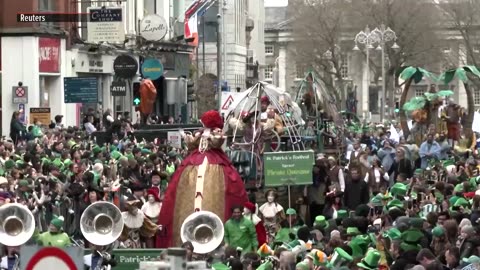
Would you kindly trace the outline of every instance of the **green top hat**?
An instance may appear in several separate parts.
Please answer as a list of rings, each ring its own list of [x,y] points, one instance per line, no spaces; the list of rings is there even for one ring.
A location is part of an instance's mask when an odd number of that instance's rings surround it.
[[[376,250],[374,249],[372,249],[368,251],[365,257],[361,262],[357,263],[357,266],[363,269],[370,270],[374,270],[378,269],[378,265],[381,258],[381,257],[380,253]]]
[[[100,153],[101,151],[102,153],[102,149],[97,145],[95,145],[92,149],[93,156],[94,155],[96,155]]]
[[[403,232],[401,237],[402,241],[401,245],[399,246],[401,247],[403,251],[418,250],[422,249],[419,243],[424,236],[424,234],[417,230],[408,230],[404,232]]]
[[[382,206],[383,204],[382,199],[383,201],[383,195],[379,193],[380,194],[378,194],[371,199],[370,202],[373,206]]]
[[[122,155],[119,151],[113,151],[112,153],[111,151],[110,157],[116,160],[120,160],[118,159],[123,156]]]
[[[346,251],[339,247],[335,248],[328,265],[329,268],[335,268],[339,267],[344,266],[344,264],[348,263],[353,261],[353,257],[346,252]]]
[[[464,190],[464,186],[463,183],[462,183],[455,185],[454,190],[454,192],[462,192]]]
[[[460,197],[459,197],[455,195],[451,197],[448,199],[450,205],[454,205],[456,202]]]
[[[326,216],[320,215],[316,217],[315,218],[314,225],[316,226],[320,226],[324,228],[326,228],[328,224],[325,217]]]
[[[296,210],[292,208],[288,208],[286,212],[286,215],[296,215],[297,214]]]
[[[469,202],[464,198],[460,198],[462,197],[459,198],[455,201],[454,206],[468,207],[469,206]]]
[[[152,153],[151,150],[147,149],[148,148],[143,148],[141,151],[142,154],[144,154],[148,155]]]
[[[346,232],[348,236],[356,236],[361,234],[361,233],[357,227],[348,227]]]
[[[351,247],[352,251],[352,257],[355,258],[363,258],[368,247],[370,240],[369,236],[367,235],[364,236],[360,235],[350,241],[349,246]]]
[[[386,193],[382,195],[382,200],[389,200],[393,198],[391,194],[388,192],[386,192]]]
[[[10,170],[14,168],[15,167],[15,163],[12,159],[8,159],[10,160],[5,161],[5,169]]]
[[[396,183],[391,187],[390,191],[393,196],[405,196],[407,193],[408,189],[406,185],[402,183]]]
[[[73,164],[73,161],[70,159],[65,159],[63,163],[65,167],[68,167]]]
[[[337,211],[337,219],[344,219],[348,217],[348,213],[345,209],[341,209]]]
[[[423,169],[419,169],[421,168],[417,169],[413,172],[415,173],[413,174],[418,175],[423,173]]]
[[[386,238],[390,238],[392,240],[396,240],[401,239],[401,236],[402,234],[400,230],[396,228],[391,228],[384,232],[383,237]]]
[[[436,227],[432,229],[432,235],[433,237],[437,237],[437,238],[441,237],[445,235],[445,231],[442,226],[436,226]]]
[[[399,200],[398,199],[394,199],[387,204],[387,209],[389,210],[393,208],[397,208],[402,209],[404,208],[404,204]]]

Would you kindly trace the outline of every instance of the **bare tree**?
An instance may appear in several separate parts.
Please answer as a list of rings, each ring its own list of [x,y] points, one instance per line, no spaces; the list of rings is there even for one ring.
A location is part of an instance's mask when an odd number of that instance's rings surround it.
[[[330,0],[294,0],[290,3],[292,15],[296,18],[293,22],[293,30],[295,41],[295,49],[294,54],[297,61],[315,69],[319,73],[320,78],[338,99],[344,100],[344,91],[338,91],[344,88],[345,82],[341,72],[342,54],[352,49],[355,34],[362,30],[368,25],[375,27],[384,24],[394,30],[398,38],[399,51],[392,49],[390,44],[385,45],[386,65],[386,79],[387,93],[391,93],[389,100],[393,100],[394,88],[398,86],[398,80],[393,81],[398,70],[405,65],[417,65],[426,66],[434,70],[439,70],[438,65],[441,61],[440,52],[441,45],[434,30],[439,12],[432,8],[432,4],[416,0],[380,0],[376,1],[366,0]],[[379,53],[370,53],[370,67],[373,72],[373,77],[377,82],[381,76],[381,58]]]
[[[341,72],[342,56],[341,40],[342,28],[348,20],[350,11],[346,0],[331,1],[311,0],[307,1],[303,0],[290,0],[289,5],[290,13],[294,18],[292,25],[293,40],[294,48],[291,52],[295,59],[297,64],[306,69],[311,68],[315,70],[319,79],[323,81],[330,93],[334,95],[337,101],[345,101],[345,94],[343,90],[345,82]]]

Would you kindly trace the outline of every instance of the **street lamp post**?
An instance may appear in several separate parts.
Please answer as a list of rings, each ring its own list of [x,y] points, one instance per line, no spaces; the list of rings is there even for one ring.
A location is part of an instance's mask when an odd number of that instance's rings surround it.
[[[393,41],[394,43],[391,49],[400,49],[396,41],[397,37],[395,32],[391,29],[382,24],[380,28],[376,28],[372,31],[369,30],[368,25],[365,30],[358,33],[355,38],[355,47],[352,49],[356,51],[360,50],[357,44],[364,44],[366,47],[366,53],[367,81],[367,89],[369,89],[370,79],[369,54],[369,50],[374,48],[373,45],[378,44],[377,49],[381,51],[381,55],[382,83],[381,104],[380,117],[380,121],[383,122],[385,115],[386,87],[385,78],[386,74],[385,65],[385,47],[387,42]],[[362,99],[366,95],[368,98],[368,91],[362,93]]]

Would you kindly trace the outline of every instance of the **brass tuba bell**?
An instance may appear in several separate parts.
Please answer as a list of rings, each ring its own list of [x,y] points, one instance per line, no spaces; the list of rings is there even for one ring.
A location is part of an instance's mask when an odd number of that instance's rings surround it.
[[[35,223],[34,216],[28,208],[22,204],[16,203],[11,203],[0,206],[0,243],[7,246],[19,246],[27,242],[31,238],[34,233],[35,227]]]
[[[224,228],[222,220],[214,213],[207,211],[198,211],[188,216],[182,224],[181,229],[181,239],[183,242],[190,241],[193,245],[195,254],[205,254],[217,249],[220,244],[222,243],[224,235]]]
[[[86,208],[81,217],[80,222],[80,228],[82,233],[86,240],[95,245],[101,246],[105,246],[110,244],[117,240],[120,236],[123,230],[124,223],[121,211],[114,204],[107,202],[95,202]]]

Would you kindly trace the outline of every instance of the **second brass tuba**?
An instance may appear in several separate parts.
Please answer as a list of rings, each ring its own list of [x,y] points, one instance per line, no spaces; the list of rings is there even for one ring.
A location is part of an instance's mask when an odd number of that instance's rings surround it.
[[[111,244],[119,238],[123,230],[124,223],[121,211],[113,204],[109,202],[95,202],[86,208],[81,217],[80,222],[80,228],[82,233],[86,240],[95,245],[104,246]]]

